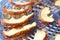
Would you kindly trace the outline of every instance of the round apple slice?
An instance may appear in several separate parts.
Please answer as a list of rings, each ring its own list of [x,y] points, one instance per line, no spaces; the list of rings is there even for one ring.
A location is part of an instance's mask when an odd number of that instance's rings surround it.
[[[28,0],[28,2],[14,2],[11,0],[9,0],[7,1],[13,5],[18,6],[23,6],[30,5],[34,4],[34,0]]]
[[[30,6],[25,7],[27,8],[16,9],[17,10],[13,9],[6,9],[6,7],[4,5],[2,9],[4,13],[4,14],[15,15],[19,15],[20,13],[20,15],[27,12],[31,10],[33,8]]]
[[[50,13],[50,8],[48,7],[43,7],[40,13],[39,14],[39,19],[43,22],[53,22],[54,20],[53,16],[52,18],[53,15],[48,16]]]

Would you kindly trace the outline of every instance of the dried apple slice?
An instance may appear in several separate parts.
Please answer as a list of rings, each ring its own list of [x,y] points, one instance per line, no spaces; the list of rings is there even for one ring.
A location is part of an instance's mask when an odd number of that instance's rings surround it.
[[[16,29],[18,28],[13,28],[10,30],[6,30],[8,31],[3,30],[3,33],[5,37],[9,38],[13,38],[24,35],[25,33],[25,35],[31,31],[33,28],[34,30],[36,26],[36,22],[32,22],[34,23],[23,26],[25,27],[20,28]]]
[[[20,13],[20,15],[27,12],[31,10],[32,7],[28,6],[24,9],[23,8],[19,9],[14,10],[16,9],[6,9],[6,7],[4,5],[2,9],[4,13],[4,14],[15,15],[19,15]]]
[[[15,27],[19,26],[20,24],[20,26],[24,24],[31,18],[34,16],[34,13],[31,14],[22,16],[21,18],[17,19],[13,18],[13,17],[10,19],[2,19],[1,23],[2,21],[2,25],[4,25],[8,27],[8,26]]]
[[[60,7],[60,0],[55,0],[54,3],[54,5]]]
[[[41,30],[37,30],[37,32],[35,34],[34,40],[47,40],[47,33]]]
[[[53,40],[60,40],[60,34],[56,34],[55,37],[55,39]]]
[[[54,20],[53,16],[52,18],[53,15],[48,16],[50,13],[50,8],[48,7],[43,7],[40,13],[39,14],[39,19],[43,22],[53,22]]]
[[[34,0],[32,1],[33,0],[29,0],[29,2],[14,2],[11,0],[9,0],[7,1],[13,5],[18,6],[22,6],[33,5],[34,4]]]

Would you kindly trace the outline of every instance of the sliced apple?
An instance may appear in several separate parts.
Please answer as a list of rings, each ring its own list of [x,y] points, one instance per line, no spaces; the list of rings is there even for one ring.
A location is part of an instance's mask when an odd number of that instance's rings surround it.
[[[33,0],[29,0],[29,2],[14,2],[11,0],[9,0],[7,1],[13,5],[18,6],[22,6],[33,5],[34,4],[34,0],[32,1]]]
[[[34,16],[34,13],[31,14],[22,16],[22,17],[18,19],[14,19],[13,17],[10,19],[2,19],[2,21],[1,21],[3,25],[8,26],[14,27],[20,25],[20,26],[24,24],[31,18]]]
[[[34,40],[47,40],[47,36],[46,32],[45,32],[41,30],[37,30],[37,32],[35,34]]]
[[[4,14],[15,15],[20,15],[27,12],[31,10],[32,7],[28,6],[24,9],[23,8],[19,9],[14,10],[16,9],[6,9],[6,7],[4,5],[2,9],[4,13]]]
[[[53,22],[54,20],[53,16],[52,18],[53,15],[48,16],[50,13],[50,8],[48,7],[43,7],[40,13],[39,14],[39,19],[43,22]]]
[[[23,35],[28,33],[33,29],[36,27],[36,22],[32,22],[34,23],[23,26],[25,27],[20,28],[16,29],[18,28],[12,28],[12,29],[7,31],[3,30],[3,33],[5,37],[9,37],[13,38]]]
[[[55,39],[53,40],[60,40],[60,34],[56,34],[55,37]]]
[[[55,1],[54,5],[60,7],[60,0],[55,0]]]

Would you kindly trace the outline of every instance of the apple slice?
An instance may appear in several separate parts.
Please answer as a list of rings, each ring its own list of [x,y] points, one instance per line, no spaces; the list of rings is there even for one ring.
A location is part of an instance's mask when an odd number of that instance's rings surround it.
[[[18,19],[14,19],[13,17],[10,19],[2,19],[2,21],[1,21],[4,26],[8,26],[15,27],[20,25],[20,26],[24,24],[31,18],[34,16],[34,13],[31,14],[22,16],[22,17]]]
[[[37,32],[35,34],[34,40],[47,40],[47,36],[46,32],[45,32],[41,30],[37,30]]]
[[[8,31],[3,30],[3,32],[4,36],[10,38],[14,38],[20,36],[21,36],[28,33],[32,30],[35,29],[36,25],[36,22],[34,22],[31,24],[26,25],[21,28],[13,28],[10,30],[6,30]]]
[[[20,15],[24,13],[28,12],[33,8],[31,6],[27,6],[25,9],[21,8],[22,9],[15,9],[17,10],[13,9],[6,9],[6,7],[4,5],[2,9],[4,13],[4,14],[15,15]]]
[[[60,40],[60,34],[56,34],[55,37],[55,39],[53,40]]]
[[[9,0],[7,1],[13,5],[18,6],[22,6],[33,5],[34,4],[34,0],[33,1],[31,0],[27,0],[30,2],[14,2],[11,0]]]
[[[43,7],[40,13],[39,14],[39,19],[43,22],[53,22],[54,20],[53,16],[52,18],[53,15],[48,16],[50,13],[50,8],[48,7]]]
[[[60,0],[55,0],[54,5],[60,7]]]

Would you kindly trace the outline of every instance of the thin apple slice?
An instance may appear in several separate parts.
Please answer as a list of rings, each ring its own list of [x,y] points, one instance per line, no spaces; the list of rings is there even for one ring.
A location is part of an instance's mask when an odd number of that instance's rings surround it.
[[[2,25],[4,25],[8,27],[8,26],[15,27],[19,25],[20,25],[20,26],[24,24],[28,21],[30,21],[28,20],[34,16],[34,13],[31,14],[22,16],[22,17],[18,19],[14,19],[13,17],[10,19],[2,19],[1,23],[2,21]]]
[[[18,9],[14,10],[16,9],[6,9],[6,7],[4,5],[2,9],[4,13],[4,14],[15,15],[20,15],[27,12],[31,10],[32,7],[31,6],[27,6],[27,8],[23,9],[24,8]]]
[[[60,40],[60,34],[56,34],[55,37],[55,39],[53,40]]]
[[[41,30],[37,30],[37,32],[35,34],[34,40],[47,40],[47,36],[46,32],[45,32]]]
[[[14,2],[11,0],[9,0],[7,1],[13,5],[18,6],[22,6],[33,5],[34,4],[34,0],[32,1],[33,0],[29,0],[29,2]]]
[[[48,7],[43,7],[40,13],[39,14],[39,19],[43,22],[53,22],[54,20],[53,16],[52,18],[53,15],[48,16],[50,13],[50,8]]]
[[[36,26],[36,22],[32,22],[34,23],[23,26],[25,27],[19,28],[13,28],[10,30],[6,30],[8,31],[3,30],[3,33],[5,37],[9,38],[13,38],[23,35],[29,33],[33,28],[34,30]]]

